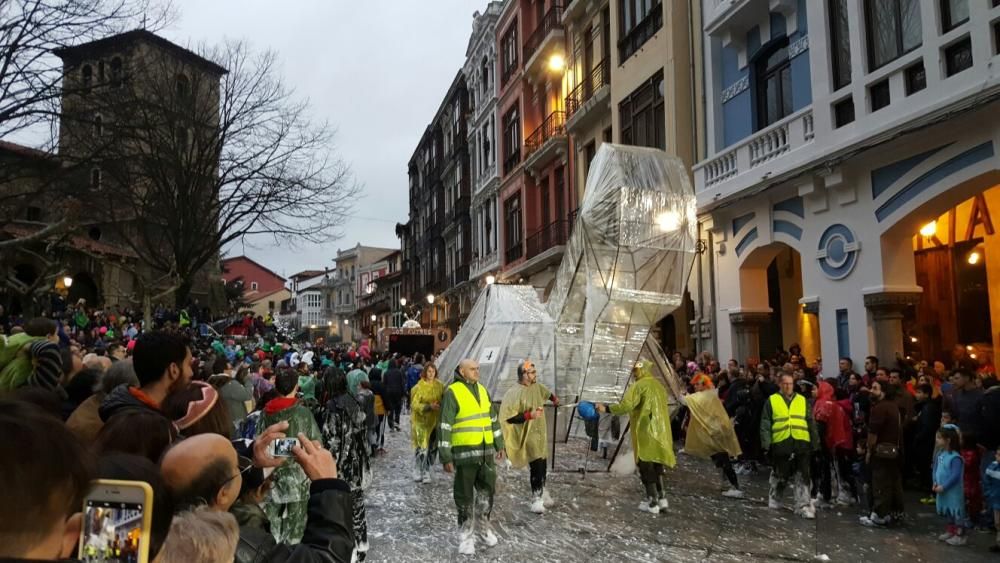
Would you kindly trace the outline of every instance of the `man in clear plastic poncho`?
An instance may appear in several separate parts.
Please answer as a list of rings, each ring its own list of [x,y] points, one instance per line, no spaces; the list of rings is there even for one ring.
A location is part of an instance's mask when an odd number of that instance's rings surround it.
[[[431,362],[421,370],[421,377],[419,381],[410,391],[411,419],[411,438],[415,453],[415,463],[413,477],[414,482],[431,483],[430,467],[437,455],[437,435],[436,428],[439,421],[442,396],[444,392],[444,386],[438,378],[437,367]]]
[[[656,514],[669,507],[665,492],[664,474],[666,467],[672,467],[676,464],[673,447],[667,395],[663,384],[652,375],[651,364],[648,360],[639,360],[633,368],[634,383],[629,386],[621,402],[617,404],[597,404],[598,411],[602,413],[609,412],[615,415],[629,414],[631,440],[634,450],[634,454],[647,498],[639,506],[640,510]]]
[[[543,407],[546,401],[552,401],[553,405],[558,406],[558,399],[542,384],[537,382],[537,371],[535,366],[529,359],[517,367],[518,384],[509,389],[503,398],[500,409],[500,419],[508,458],[512,466],[519,469],[527,465],[530,469],[530,482],[532,493],[531,512],[541,514],[554,503],[545,487],[547,456],[547,426]]]
[[[686,453],[699,458],[712,460],[722,472],[724,489],[723,496],[742,499],[743,495],[731,460],[740,456],[741,450],[732,422],[721,401],[710,377],[700,372],[691,381],[696,393],[681,396],[681,402],[689,409],[690,415],[684,449]]]

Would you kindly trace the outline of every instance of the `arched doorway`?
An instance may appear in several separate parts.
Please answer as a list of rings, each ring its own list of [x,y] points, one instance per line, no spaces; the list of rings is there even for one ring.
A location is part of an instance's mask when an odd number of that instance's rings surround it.
[[[87,305],[92,307],[100,305],[100,294],[98,286],[91,275],[87,272],[78,272],[72,276],[73,281],[68,293],[68,303],[74,304],[81,299],[86,300]]]
[[[798,251],[785,243],[774,242],[759,247],[750,252],[740,266],[741,309],[749,313],[735,316],[734,325],[738,337],[734,339],[734,358],[742,363],[749,359],[769,360],[777,356],[779,351],[786,351],[794,345],[798,345],[807,363],[811,363],[820,356],[820,340],[818,320],[815,314],[807,310],[803,303],[802,259]]]

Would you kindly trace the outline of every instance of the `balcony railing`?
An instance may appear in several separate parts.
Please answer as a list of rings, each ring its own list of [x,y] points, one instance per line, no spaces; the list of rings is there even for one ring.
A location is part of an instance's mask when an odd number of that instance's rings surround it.
[[[707,188],[763,165],[790,151],[812,142],[815,136],[812,110],[806,110],[793,115],[757,133],[717,156],[694,168],[700,189]]]
[[[563,6],[559,3],[552,6],[544,15],[532,33],[528,37],[523,46],[523,57],[525,61],[530,61],[532,57],[548,35],[553,31],[563,29],[562,20],[562,16]]]
[[[630,57],[661,29],[663,25],[663,8],[661,2],[657,2],[644,19],[633,28],[618,42],[619,50],[619,63],[622,63]]]
[[[518,242],[510,246],[505,252],[505,263],[511,263],[519,259],[523,256],[523,245],[521,241]]]
[[[544,145],[546,141],[555,137],[565,135],[565,125],[566,113],[562,111],[554,111],[543,122],[526,140],[525,145],[526,158]]]
[[[604,86],[610,85],[610,60],[604,59],[574,88],[566,99],[566,109],[567,117],[571,117],[574,113],[594,95],[594,93]]]
[[[469,280],[469,264],[458,266],[451,274],[450,279],[450,287],[454,287]]]
[[[558,246],[565,245],[568,238],[571,227],[571,223],[567,220],[557,220],[543,227],[534,233],[528,236],[526,240],[526,259],[530,259],[553,247]]]

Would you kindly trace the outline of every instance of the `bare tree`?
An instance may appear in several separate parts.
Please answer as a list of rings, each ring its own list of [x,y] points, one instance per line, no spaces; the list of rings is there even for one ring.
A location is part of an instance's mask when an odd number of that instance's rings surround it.
[[[156,296],[173,293],[176,305],[183,306],[200,271],[215,264],[223,246],[253,235],[268,235],[292,248],[299,242],[323,242],[335,239],[359,191],[347,165],[333,155],[332,131],[326,123],[313,121],[307,102],[299,101],[280,79],[274,53],[255,53],[242,42],[232,42],[217,48],[203,48],[198,56],[167,49],[151,49],[131,62],[122,85],[99,97],[107,132],[92,141],[101,151],[101,188],[96,200],[108,203],[95,210],[107,224],[115,226],[121,240],[130,246],[148,268],[147,276],[166,278],[166,283],[159,284]],[[85,130],[86,116],[77,120]]]

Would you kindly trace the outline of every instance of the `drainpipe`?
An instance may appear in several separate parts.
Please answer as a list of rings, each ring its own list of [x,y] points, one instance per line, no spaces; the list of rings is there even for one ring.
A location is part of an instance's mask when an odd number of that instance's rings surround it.
[[[710,321],[712,346],[712,353],[718,360],[718,333],[716,305],[716,293],[715,270],[713,257],[710,254],[708,258],[709,270],[710,303],[711,317]],[[712,253],[714,248],[714,236],[710,230],[708,233],[708,244],[705,252]]]
[[[699,353],[702,347],[701,330],[702,317],[704,316],[704,300],[703,269],[704,251],[698,254],[698,268],[697,272],[698,294],[698,312],[695,325],[695,346],[694,350],[695,354]],[[702,239],[702,223],[699,221],[697,228],[698,232],[697,240],[700,242]]]

